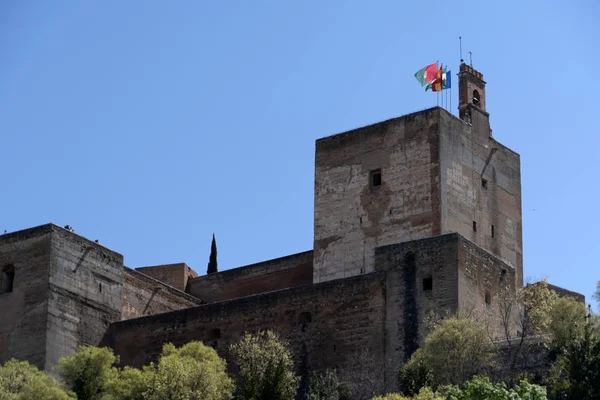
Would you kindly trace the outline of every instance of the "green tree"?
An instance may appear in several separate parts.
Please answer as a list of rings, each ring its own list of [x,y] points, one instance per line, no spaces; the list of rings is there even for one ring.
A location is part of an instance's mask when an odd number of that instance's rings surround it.
[[[418,393],[411,397],[407,397],[396,393],[390,393],[383,396],[378,396],[371,399],[372,400],[442,400],[442,397],[436,394],[428,387],[423,387]]]
[[[581,339],[584,333],[584,329],[586,324],[586,315],[587,311],[584,304],[570,297],[562,297],[557,300],[552,310],[549,326],[549,331],[551,335],[550,346],[554,353],[561,354],[572,341]]]
[[[125,367],[119,371],[116,379],[109,382],[106,392],[102,400],[147,400],[149,396],[153,394],[155,375],[154,366],[150,365],[140,369],[129,367]]]
[[[0,367],[0,400],[67,400],[76,399],[75,395],[67,390],[57,381],[52,377],[39,370],[34,366],[24,361],[19,361],[12,359]]]
[[[217,250],[216,241],[214,233],[213,234],[211,246],[211,251],[209,259],[209,261],[207,269],[207,274],[210,274],[218,272],[217,254]]]
[[[427,383],[430,378],[434,387],[449,384],[460,384],[475,375],[485,373],[492,367],[495,348],[492,342],[483,327],[471,318],[461,315],[445,318],[435,326],[433,330],[426,338],[420,350],[414,353],[409,362],[409,367],[400,371],[400,383],[411,381],[404,374],[411,374],[416,376],[412,387],[400,387],[404,392],[411,393],[415,392],[419,384]]]
[[[558,299],[557,293],[549,287],[546,278],[542,280],[519,289],[515,292],[510,290],[501,291],[498,297],[498,308],[499,316],[504,332],[504,338],[508,344],[508,354],[509,370],[526,369],[534,358],[531,353],[535,351],[535,343],[527,340],[528,337],[548,333],[552,319],[552,311]]]
[[[434,381],[432,370],[426,362],[422,349],[417,349],[408,362],[402,366],[399,375],[399,387],[402,392],[407,395],[415,395],[419,392],[421,388],[433,385]]]
[[[454,387],[447,393],[446,400],[547,400],[546,390],[544,387],[527,383],[526,381],[522,381],[513,389],[508,390],[503,382],[494,384],[490,382],[488,378],[475,377],[464,384],[462,388]]]
[[[136,380],[148,382],[149,389],[146,393],[144,399],[151,400],[228,400],[232,398],[234,387],[232,379],[226,373],[226,362],[220,358],[214,349],[195,340],[177,349],[172,343],[164,346],[153,376],[147,374],[151,371],[147,368]]]
[[[590,315],[588,321],[584,326],[582,335],[568,342],[552,366],[550,376],[550,386],[553,399],[567,399],[590,400],[600,398],[600,334],[597,320]]]
[[[119,376],[119,371],[114,365],[118,360],[111,349],[107,347],[103,348],[99,348],[91,346],[79,346],[77,352],[71,356],[60,358],[58,368],[60,374],[68,385],[76,394],[78,400],[99,400],[104,397],[114,385]]]
[[[596,290],[593,296],[597,303],[598,312],[600,312],[600,281],[598,281],[596,286]]]
[[[246,333],[240,341],[229,348],[232,353],[239,369],[239,375],[237,399],[242,400],[292,400],[295,395],[299,380],[295,373],[291,353],[286,342],[271,331],[260,331],[255,335]]]
[[[309,386],[305,396],[305,400],[340,400],[340,394],[341,386],[336,372],[332,370],[327,370],[322,373],[313,373],[309,380]]]

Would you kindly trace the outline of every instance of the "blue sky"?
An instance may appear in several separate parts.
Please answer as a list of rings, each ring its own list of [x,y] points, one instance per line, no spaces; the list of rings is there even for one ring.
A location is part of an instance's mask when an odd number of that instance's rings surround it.
[[[595,0],[494,2],[300,1],[165,2],[161,1],[4,1],[0,2],[0,154],[3,166],[0,202],[0,229],[12,231],[51,222],[72,225],[77,232],[125,255],[126,266],[135,267],[185,261],[202,275],[206,270],[212,232],[216,232],[221,270],[312,249],[314,139],[436,105],[434,95],[423,92],[412,74],[422,66],[439,60],[457,71],[459,63],[458,36],[463,36],[463,52],[473,51],[473,63],[487,81],[487,105],[495,138],[521,154],[525,277],[548,276],[551,282],[585,294],[589,301],[600,272],[598,260],[600,130],[596,121],[600,104],[595,77],[600,58],[598,50],[600,7]]]

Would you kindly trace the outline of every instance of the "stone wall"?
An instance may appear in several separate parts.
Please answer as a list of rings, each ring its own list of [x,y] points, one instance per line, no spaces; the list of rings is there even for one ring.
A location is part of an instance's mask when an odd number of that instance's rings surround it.
[[[522,245],[522,227],[520,159],[519,155],[486,135],[481,135],[474,131],[484,129],[465,123],[443,110],[440,115],[441,211],[443,233],[457,232],[499,257],[516,270],[516,283],[520,288],[523,284]],[[477,118],[486,120],[480,124],[489,126],[489,120],[480,112]]]
[[[123,256],[100,245],[57,226],[52,225],[52,244],[50,256],[49,281],[46,363],[46,370],[56,365],[61,356],[68,355],[76,351],[78,345],[88,344],[95,345],[100,341],[109,324],[121,320],[123,271]]]
[[[313,251],[300,253],[255,264],[198,277],[190,280],[187,292],[206,303],[231,299],[304,285],[312,283],[313,277]]]
[[[143,316],[152,315],[194,306],[201,304],[201,301],[181,291],[176,289],[138,271],[125,267],[124,271],[122,313],[122,319],[129,319]]]
[[[458,311],[458,278],[457,271],[459,234],[448,234],[440,236],[385,246],[376,249],[375,256],[376,270],[388,270],[386,289],[387,296],[386,309],[386,346],[389,350],[386,360],[387,381],[395,379],[398,370],[404,361],[408,359],[428,333],[428,319],[432,312],[440,316]]]
[[[0,365],[12,357],[22,360],[26,360],[40,368],[44,368],[46,357],[46,329],[48,321],[48,279],[50,259],[50,251],[52,239],[52,225],[44,225],[38,227],[2,235],[0,237],[0,269],[10,265],[14,267],[15,272],[12,292],[0,294]]]
[[[503,324],[502,326],[500,309],[503,301],[511,300],[515,292],[515,269],[500,260],[488,251],[459,235],[458,259],[459,271],[458,289],[460,294],[459,299],[459,308],[475,317],[481,319],[481,324],[485,323],[491,338],[502,339],[506,338]],[[512,325],[508,328],[514,335],[516,327]],[[506,294],[510,295],[507,300]]]
[[[136,270],[146,275],[154,278],[181,291],[186,291],[189,280],[198,276],[197,273],[184,263],[178,263],[174,264],[162,265],[136,268]]]
[[[382,364],[372,364],[384,360],[385,346],[385,271],[363,276],[294,288],[205,305],[116,323],[112,324],[102,344],[111,346],[120,357],[122,364],[140,366],[156,359],[164,343],[169,342],[180,345],[193,340],[200,340],[215,347],[222,356],[230,360],[228,346],[241,338],[244,332],[271,329],[277,332],[290,341],[298,369],[305,372],[337,366],[343,376],[359,369],[361,375],[383,374]],[[378,376],[374,380],[382,384],[384,379]],[[366,365],[356,363],[362,359]],[[369,357],[362,357],[368,353]]]
[[[427,237],[439,234],[439,152],[438,127],[440,108],[434,108],[318,140],[316,142],[315,171],[314,282],[319,282],[372,272],[374,268],[374,249],[379,246]],[[371,182],[373,171],[381,171],[381,185],[373,186]]]

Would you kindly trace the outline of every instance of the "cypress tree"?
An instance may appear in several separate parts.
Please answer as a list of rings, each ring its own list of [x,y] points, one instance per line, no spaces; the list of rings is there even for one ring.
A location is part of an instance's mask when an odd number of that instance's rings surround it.
[[[211,251],[207,270],[207,274],[215,273],[218,272],[217,255],[217,250],[215,236],[213,232],[213,235],[211,247]]]

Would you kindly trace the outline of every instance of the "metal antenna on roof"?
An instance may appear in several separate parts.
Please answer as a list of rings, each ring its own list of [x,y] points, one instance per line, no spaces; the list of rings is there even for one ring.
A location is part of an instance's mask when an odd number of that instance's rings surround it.
[[[463,63],[464,61],[462,55],[462,37],[459,36],[459,40],[460,56],[460,62]]]
[[[472,53],[473,52],[469,51],[470,59],[470,66],[473,67],[472,60]]]

